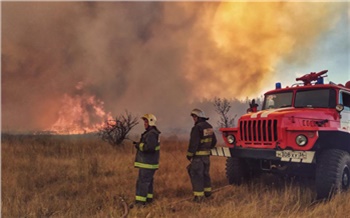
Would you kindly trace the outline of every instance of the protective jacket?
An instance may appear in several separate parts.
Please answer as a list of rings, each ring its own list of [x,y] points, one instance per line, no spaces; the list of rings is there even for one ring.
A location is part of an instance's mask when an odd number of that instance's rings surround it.
[[[210,149],[215,147],[217,140],[212,126],[204,119],[199,119],[195,124],[191,131],[190,141],[187,154],[188,157],[201,156],[205,156],[210,155]]]
[[[209,170],[210,172],[210,149],[216,146],[217,140],[215,134],[211,125],[203,118],[199,118],[195,125],[191,131],[191,136],[187,154],[187,158],[192,161],[188,167],[188,171],[190,175],[193,191],[195,198],[204,196],[209,197],[211,194],[211,180]]]
[[[154,126],[149,126],[147,129],[141,136],[140,142],[136,144],[137,151],[134,166],[137,168],[150,169],[155,170],[159,168],[159,156],[160,146],[159,137],[160,131]]]

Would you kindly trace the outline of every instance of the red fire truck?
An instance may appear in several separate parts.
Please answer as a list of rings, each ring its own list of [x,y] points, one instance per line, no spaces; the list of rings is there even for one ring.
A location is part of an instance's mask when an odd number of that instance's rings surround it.
[[[276,83],[275,89],[265,93],[261,111],[256,111],[257,105],[253,102],[245,115],[241,116],[236,127],[220,128],[226,147],[217,148],[212,150],[212,155],[227,157],[226,166],[226,175],[230,184],[238,185],[263,172],[276,173],[291,176],[302,176],[314,179],[318,199],[328,198],[339,192],[349,190],[350,182],[350,81],[344,85],[332,83],[324,84],[324,76],[329,71],[325,70],[317,73],[313,72],[296,79],[301,82],[288,87],[282,87],[280,83]]]

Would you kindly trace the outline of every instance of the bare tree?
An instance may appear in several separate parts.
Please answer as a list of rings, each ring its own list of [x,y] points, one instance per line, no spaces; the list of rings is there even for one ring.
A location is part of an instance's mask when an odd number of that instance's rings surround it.
[[[215,110],[220,116],[220,121],[218,121],[218,125],[221,127],[230,127],[234,126],[234,122],[236,117],[237,117],[237,113],[233,118],[228,115],[228,114],[231,108],[230,102],[225,98],[221,99],[221,98],[216,97],[214,98],[214,102],[213,104],[215,108]]]
[[[98,134],[100,138],[115,147],[121,145],[124,140],[127,139],[127,136],[131,129],[139,123],[138,118],[133,116],[132,114],[125,110],[125,114],[121,114],[116,117],[115,120],[109,120],[105,121],[105,125],[101,128],[99,130]]]

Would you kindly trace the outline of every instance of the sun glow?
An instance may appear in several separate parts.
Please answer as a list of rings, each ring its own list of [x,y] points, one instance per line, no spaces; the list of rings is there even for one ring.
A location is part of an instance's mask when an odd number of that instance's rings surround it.
[[[194,87],[197,98],[212,98],[216,96],[244,98],[248,96],[259,94],[274,75],[276,66],[281,59],[286,59],[292,62],[297,61],[306,61],[302,57],[306,55],[306,50],[315,43],[320,35],[320,31],[326,29],[329,24],[311,22],[334,12],[334,8],[327,7],[327,4],[320,3],[313,5],[319,9],[309,12],[304,3],[268,2],[261,3],[257,2],[223,2],[218,5],[211,17],[205,18],[202,22],[209,25],[209,40],[205,41],[194,42],[189,57],[189,71],[186,77],[192,83],[201,82]],[[308,17],[302,25],[294,20],[302,18],[306,13]]]

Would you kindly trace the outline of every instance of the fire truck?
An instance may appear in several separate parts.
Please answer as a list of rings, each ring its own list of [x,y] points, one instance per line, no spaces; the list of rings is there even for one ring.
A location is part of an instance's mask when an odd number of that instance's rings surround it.
[[[350,80],[345,85],[332,83],[324,84],[324,78],[328,70],[317,72],[312,72],[296,79],[297,83],[289,87],[282,87],[281,83],[276,83],[275,89],[265,93],[263,104],[260,111],[256,110],[258,106],[253,100],[246,114],[240,117],[236,127],[220,128],[226,146],[212,149],[211,155],[227,157],[226,164],[226,175],[229,183],[239,185],[264,172],[279,174],[285,176],[298,176],[312,178],[315,182],[317,199],[328,199],[337,193],[349,190],[350,182]]]

